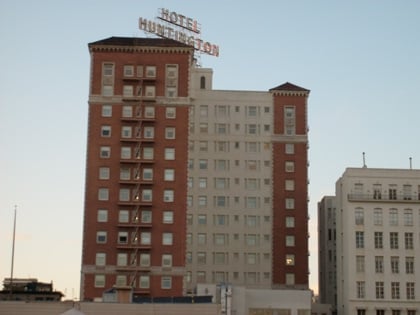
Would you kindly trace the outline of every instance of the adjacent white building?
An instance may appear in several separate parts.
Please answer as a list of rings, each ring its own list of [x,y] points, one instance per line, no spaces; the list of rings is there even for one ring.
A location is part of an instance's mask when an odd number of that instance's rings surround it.
[[[420,246],[419,242],[420,232],[420,170],[406,169],[373,169],[365,168],[348,168],[337,182],[335,199],[337,210],[336,226],[337,280],[337,310],[339,315],[412,315],[420,313]]]

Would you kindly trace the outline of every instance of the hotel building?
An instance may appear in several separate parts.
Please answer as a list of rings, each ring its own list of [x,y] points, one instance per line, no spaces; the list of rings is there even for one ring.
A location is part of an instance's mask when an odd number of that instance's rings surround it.
[[[258,289],[308,289],[308,251],[307,106],[308,90],[289,83],[282,84],[267,91],[229,91],[212,89],[212,69],[197,67],[193,48],[169,39],[112,37],[88,44],[91,58],[87,155],[81,290],[81,300],[100,300],[104,291],[114,287],[133,290],[133,300],[145,296],[159,297],[183,295],[196,292],[197,285],[226,283]]]

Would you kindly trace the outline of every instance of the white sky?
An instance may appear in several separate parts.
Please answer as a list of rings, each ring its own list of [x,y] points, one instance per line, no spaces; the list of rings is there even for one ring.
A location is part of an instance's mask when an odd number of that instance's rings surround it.
[[[394,168],[409,168],[409,157],[413,157],[413,168],[420,166],[420,148],[418,139],[420,111],[420,2],[413,0],[400,1],[384,0],[325,1],[299,0],[246,1],[128,0],[42,0],[38,1],[2,0],[0,4],[0,264],[0,279],[10,276],[14,204],[18,206],[14,277],[35,277],[44,282],[54,281],[55,288],[67,294],[66,298],[78,297],[79,291],[82,234],[89,64],[88,43],[112,36],[147,36],[137,26],[139,16],[152,20],[162,7],[196,19],[202,24],[202,38],[220,46],[220,57],[201,56],[202,67],[214,68],[214,89],[251,90],[267,90],[288,81],[311,90],[309,99],[310,179],[310,287],[317,291],[317,271],[316,204],[325,195],[334,194],[335,182],[347,167],[362,167],[362,152],[366,152],[367,167]]]

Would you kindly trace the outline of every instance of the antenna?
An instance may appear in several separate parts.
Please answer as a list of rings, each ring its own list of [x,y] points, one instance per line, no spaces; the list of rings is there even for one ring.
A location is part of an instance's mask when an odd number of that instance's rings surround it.
[[[409,159],[410,171],[412,168],[412,157],[409,157]]]
[[[366,168],[367,167],[365,161],[365,152],[363,152],[363,168]]]
[[[15,243],[15,237],[16,225],[16,221],[17,207],[15,204],[14,211],[14,220],[13,233],[12,250],[11,267],[10,286],[9,292],[10,296],[10,299],[12,299],[13,281],[14,262]]]

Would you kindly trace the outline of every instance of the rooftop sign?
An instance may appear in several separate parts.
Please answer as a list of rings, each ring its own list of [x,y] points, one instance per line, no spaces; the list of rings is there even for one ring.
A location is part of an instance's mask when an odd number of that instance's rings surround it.
[[[194,47],[195,50],[214,56],[219,56],[219,46],[203,40],[200,37],[201,33],[200,24],[194,19],[178,13],[163,8],[159,10],[159,16],[157,16],[155,21],[150,20],[140,17],[139,20],[139,29],[149,33],[152,33],[160,37],[174,40],[188,45]]]

